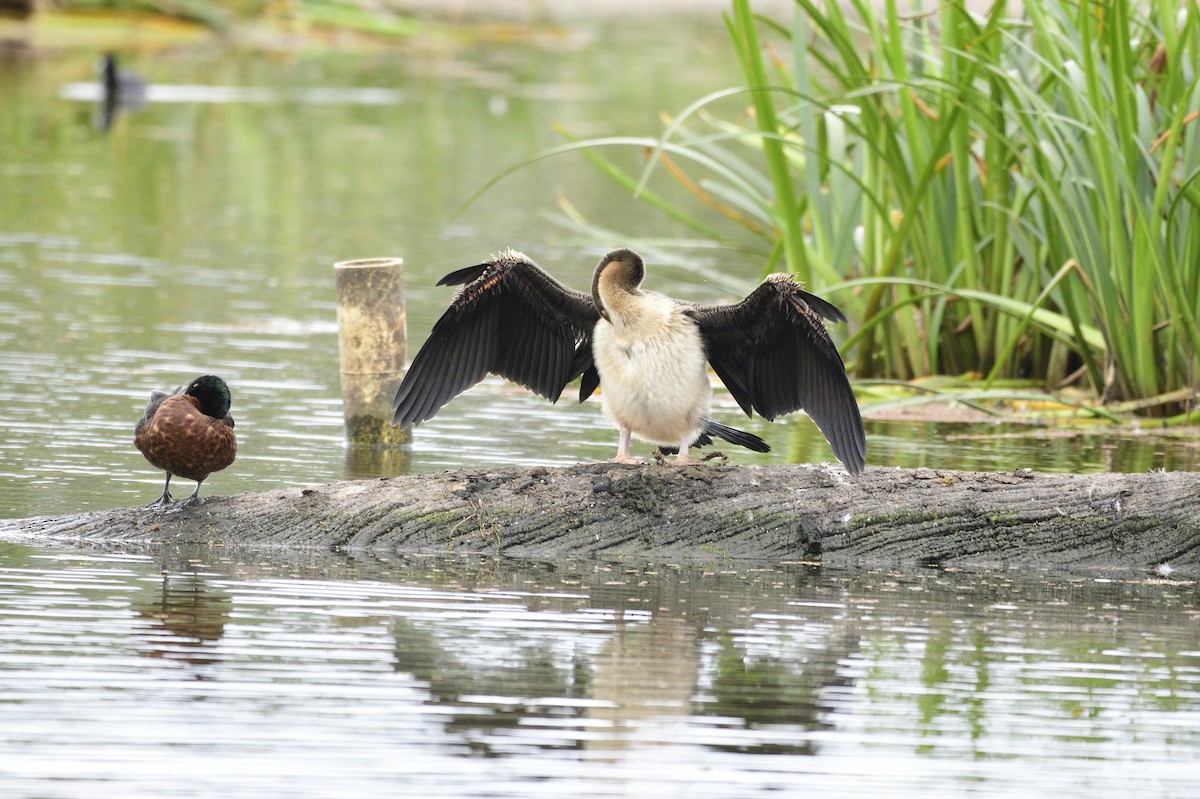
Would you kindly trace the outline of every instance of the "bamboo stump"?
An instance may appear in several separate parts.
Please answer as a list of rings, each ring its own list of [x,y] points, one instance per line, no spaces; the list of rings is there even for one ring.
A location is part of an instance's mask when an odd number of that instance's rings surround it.
[[[341,382],[346,438],[352,446],[395,447],[409,440],[409,433],[391,425],[392,400],[404,372],[406,357],[406,331],[403,274],[403,260],[398,258],[378,258],[335,263]]]

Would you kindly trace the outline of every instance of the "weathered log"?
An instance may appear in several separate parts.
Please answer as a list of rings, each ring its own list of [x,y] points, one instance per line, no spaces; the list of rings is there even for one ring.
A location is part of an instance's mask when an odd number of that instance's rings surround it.
[[[195,507],[172,510],[124,508],[72,515],[0,521],[0,536],[62,541],[197,544],[225,547],[277,547],[424,553],[479,553],[548,560],[573,556],[690,559],[743,558],[830,563],[1016,564],[1042,566],[1146,567],[1164,563],[1190,569],[1200,565],[1200,473],[1169,473],[1073,475],[1030,472],[980,473],[875,467],[855,479],[829,466],[626,466],[592,464],[561,468],[497,468],[370,480],[206,498]]]

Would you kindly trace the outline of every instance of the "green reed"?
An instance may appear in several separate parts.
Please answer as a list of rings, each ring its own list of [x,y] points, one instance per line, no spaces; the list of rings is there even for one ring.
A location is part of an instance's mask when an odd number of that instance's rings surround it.
[[[574,141],[556,151],[581,150],[603,170],[697,233],[721,240],[714,224],[651,191],[666,171],[714,210],[754,234],[767,270],[783,266],[836,299],[858,325],[845,348],[859,377],[909,378],[933,374],[979,373],[986,382],[1025,376],[1050,388],[1077,383],[1105,401],[1137,400],[1139,413],[1177,413],[1191,404],[1200,364],[1200,13],[1195,0],[1135,4],[1127,0],[996,2],[985,16],[972,14],[959,2],[903,13],[893,0],[877,11],[873,0],[799,0],[788,26],[753,16],[748,0],[735,0],[725,23],[746,84],[701,98],[670,121],[656,139]],[[623,144],[652,148],[641,175],[628,174],[600,154],[601,145]]]

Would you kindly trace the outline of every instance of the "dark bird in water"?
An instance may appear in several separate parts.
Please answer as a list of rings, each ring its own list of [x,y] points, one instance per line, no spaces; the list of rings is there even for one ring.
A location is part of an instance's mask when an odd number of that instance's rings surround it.
[[[118,69],[116,56],[111,53],[106,53],[97,61],[96,70],[101,89],[100,100],[96,110],[93,122],[96,129],[106,131],[110,128],[118,112],[139,110],[145,103],[146,84],[143,79],[134,73]]]
[[[806,291],[789,275],[774,273],[739,303],[699,306],[640,288],[645,271],[641,256],[626,248],[605,254],[595,269],[590,296],[563,286],[523,254],[507,249],[486,263],[458,270],[442,278],[437,285],[464,285],[413,360],[396,394],[394,423],[406,428],[432,418],[445,404],[492,372],[555,402],[569,381],[581,376],[580,401],[587,399],[601,383],[604,413],[620,432],[616,462],[639,462],[628,450],[631,436],[678,453],[676,463],[689,463],[689,447],[707,444],[715,437],[764,453],[771,448],[760,438],[709,419],[712,390],[706,367],[709,363],[748,417],[755,411],[769,420],[804,408],[850,473],[859,474],[865,466],[866,441],[859,410],[839,354],[823,321],[846,321],[836,306]]]
[[[229,414],[231,395],[226,382],[214,375],[204,375],[194,380],[186,389],[178,388],[172,393],[154,390],[142,418],[135,427],[135,445],[152,465],[167,472],[162,496],[150,506],[163,506],[172,502],[169,486],[172,475],[196,481],[196,490],[181,505],[190,505],[199,499],[200,484],[212,473],[228,467],[235,459],[237,447],[233,418]]]

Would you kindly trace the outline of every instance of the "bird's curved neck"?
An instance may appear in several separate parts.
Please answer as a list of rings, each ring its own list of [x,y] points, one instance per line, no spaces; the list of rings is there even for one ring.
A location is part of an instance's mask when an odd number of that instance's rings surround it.
[[[603,296],[608,320],[618,337],[631,340],[652,340],[667,334],[676,327],[675,303],[664,295],[639,289],[614,291]]]
[[[644,292],[624,274],[620,267],[612,265],[597,275],[593,285],[593,301],[613,323],[617,324],[619,318],[626,318],[636,313],[636,308]]]

